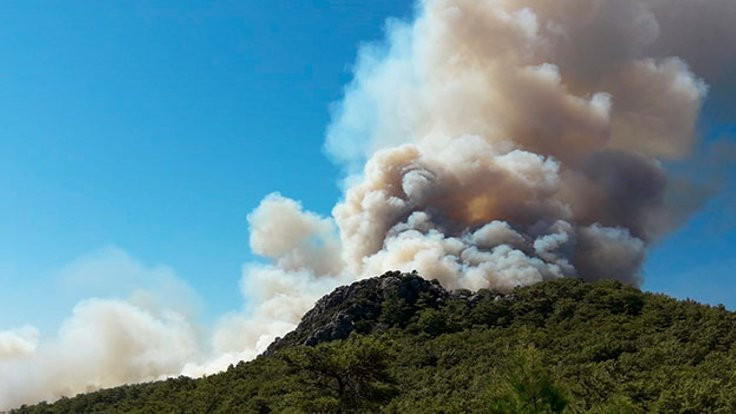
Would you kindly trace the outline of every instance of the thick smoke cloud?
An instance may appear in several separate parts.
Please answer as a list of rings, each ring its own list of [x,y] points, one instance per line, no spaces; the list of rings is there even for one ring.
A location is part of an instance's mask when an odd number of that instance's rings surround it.
[[[422,0],[412,22],[388,21],[386,42],[362,47],[343,100],[336,105],[327,131],[326,150],[345,170],[344,196],[328,218],[305,211],[299,203],[277,194],[269,195],[249,217],[251,250],[266,261],[244,265],[241,287],[246,307],[221,318],[207,345],[200,344],[200,332],[179,307],[146,305],[146,301],[92,300],[80,303],[54,340],[43,341],[34,327],[0,332],[0,409],[87,390],[183,373],[194,376],[213,372],[262,352],[274,338],[291,330],[316,299],[338,285],[393,269],[416,270],[427,278],[438,278],[446,288],[491,288],[504,290],[559,277],[614,278],[637,286],[648,246],[675,226],[687,213],[678,203],[691,186],[670,179],[662,164],[686,159],[697,145],[696,124],[706,95],[726,78],[736,55],[736,2],[729,0]]]
[[[423,1],[418,19],[410,25],[394,23],[386,47],[363,49],[354,79],[328,133],[327,147],[331,154],[354,172],[344,200],[334,208],[334,217],[340,231],[346,268],[359,275],[388,268],[415,269],[427,277],[436,277],[449,287],[491,287],[505,289],[550,278],[576,276],[591,280],[609,277],[637,285],[646,245],[663,233],[671,209],[665,204],[668,182],[660,161],[681,159],[694,148],[697,116],[707,89],[705,81],[694,74],[672,43],[661,39],[675,14],[682,25],[680,7],[690,7],[684,2],[600,1],[436,1]],[[705,55],[693,65],[711,67],[718,57]],[[702,7],[721,7],[725,14],[734,12],[731,3],[711,4]],[[683,43],[683,55],[692,56],[691,44]],[[355,170],[366,161],[364,171]],[[491,228],[506,236],[495,236]]]
[[[491,288],[504,290],[558,277],[613,278],[636,285],[642,282],[641,268],[648,246],[679,223],[698,203],[680,203],[686,190],[702,201],[703,192],[669,177],[662,163],[684,161],[697,146],[696,126],[701,108],[710,88],[716,88],[736,56],[736,3],[731,1],[653,0],[485,0],[421,0],[413,22],[388,21],[386,43],[366,45],[360,50],[353,81],[346,87],[344,100],[335,106],[326,141],[327,152],[345,168],[344,195],[328,219],[303,211],[295,201],[269,195],[251,217],[253,250],[271,259],[271,265],[247,267],[243,283],[252,308],[241,316],[246,321],[271,321],[262,328],[249,330],[265,343],[273,337],[274,318],[293,325],[314,298],[339,283],[379,274],[389,269],[416,270],[425,277],[438,279],[448,288]],[[250,339],[239,342],[235,349],[254,343]],[[278,314],[274,312],[273,301],[281,301]],[[321,260],[309,262],[304,253]]]
[[[437,0],[420,2],[417,18],[412,23],[389,22],[386,44],[366,46],[361,50],[353,82],[347,87],[344,100],[337,106],[327,135],[326,150],[346,169],[345,196],[328,219],[303,211],[295,201],[271,194],[250,217],[252,250],[270,259],[272,264],[246,267],[243,290],[252,308],[227,320],[242,329],[223,328],[218,338],[227,338],[227,349],[262,350],[282,326],[286,332],[318,296],[339,283],[382,273],[387,269],[416,270],[426,277],[439,279],[447,288],[511,288],[557,277],[612,278],[639,285],[647,246],[680,219],[683,213],[667,203],[670,185],[661,162],[685,158],[696,144],[695,126],[708,89],[705,78],[714,80],[724,52],[733,56],[730,46],[706,54],[691,41],[671,40],[665,36],[683,37],[677,27],[693,27],[692,39],[717,40],[698,18],[708,14],[722,37],[735,38],[728,22],[736,9],[730,2],[699,4],[717,11],[689,14],[690,2],[590,1],[495,1]]]

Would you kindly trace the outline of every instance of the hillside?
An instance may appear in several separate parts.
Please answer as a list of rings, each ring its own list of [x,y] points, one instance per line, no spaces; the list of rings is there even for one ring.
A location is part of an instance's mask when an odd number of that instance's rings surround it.
[[[274,342],[263,357],[231,367],[227,372],[200,379],[181,378],[145,384],[124,386],[19,409],[13,413],[147,413],[390,412],[399,413],[510,412],[625,413],[651,412],[674,413],[736,413],[736,315],[720,307],[710,307],[691,301],[679,301],[609,281],[588,284],[575,279],[562,279],[517,289],[508,295],[485,290],[448,292],[437,283],[424,280],[416,274],[389,273],[339,288],[318,302],[295,331]]]

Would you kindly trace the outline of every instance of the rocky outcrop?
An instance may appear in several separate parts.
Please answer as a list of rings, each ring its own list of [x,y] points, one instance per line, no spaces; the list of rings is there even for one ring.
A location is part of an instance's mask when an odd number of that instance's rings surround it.
[[[392,271],[377,277],[358,281],[348,286],[342,286],[317,301],[313,309],[306,313],[297,328],[282,338],[277,338],[263,354],[270,355],[283,348],[298,345],[307,345],[312,346],[328,341],[347,338],[352,332],[365,333],[374,332],[389,328],[411,318],[420,309],[437,308],[443,305],[451,294],[447,291],[435,280],[429,281],[415,273],[407,273]]]

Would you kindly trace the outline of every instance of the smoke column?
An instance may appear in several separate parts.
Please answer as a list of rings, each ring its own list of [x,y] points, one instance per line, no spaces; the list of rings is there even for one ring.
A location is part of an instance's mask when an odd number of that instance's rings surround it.
[[[640,270],[649,245],[674,227],[698,203],[671,203],[683,199],[682,184],[669,179],[662,163],[685,161],[697,145],[696,123],[706,95],[733,67],[736,49],[736,3],[729,0],[425,0],[418,3],[413,22],[388,21],[386,42],[361,47],[352,82],[346,87],[344,99],[333,108],[333,119],[327,130],[326,151],[345,169],[344,196],[328,218],[304,211],[299,203],[277,194],[269,195],[249,217],[252,250],[271,261],[269,265],[246,265],[241,287],[249,305],[245,312],[228,316],[218,328],[214,343],[221,357],[203,371],[261,352],[274,338],[292,328],[318,297],[338,285],[393,269],[418,271],[423,277],[439,279],[446,288],[489,288],[505,290],[554,278],[579,277],[589,281],[610,277],[636,286],[642,282]]]
[[[269,260],[268,264],[245,264],[241,286],[247,307],[223,317],[215,328],[209,348],[199,347],[191,324],[174,313],[144,311],[126,302],[89,302],[79,305],[56,341],[59,351],[44,351],[32,326],[0,333],[0,408],[100,387],[182,373],[194,376],[221,370],[230,363],[255,357],[276,337],[292,329],[317,298],[339,285],[394,269],[417,270],[423,277],[439,279],[446,288],[491,288],[503,290],[560,277],[613,278],[638,286],[648,245],[676,226],[687,211],[667,201],[675,188],[662,163],[684,161],[697,145],[696,125],[708,88],[717,88],[736,58],[736,2],[729,0],[425,0],[418,3],[413,22],[388,21],[386,42],[361,47],[352,82],[346,87],[344,99],[334,107],[325,150],[345,169],[344,196],[328,218],[305,211],[298,202],[272,193],[249,216],[251,250]],[[65,343],[85,346],[88,331],[104,338],[93,342],[104,370],[76,373],[75,382],[57,381],[57,372],[44,371],[48,359],[65,359]],[[10,379],[10,370],[40,370],[45,381],[32,386]],[[145,333],[133,344],[106,340],[122,329]],[[118,324],[101,323],[110,317]],[[170,343],[172,337],[186,345]]]

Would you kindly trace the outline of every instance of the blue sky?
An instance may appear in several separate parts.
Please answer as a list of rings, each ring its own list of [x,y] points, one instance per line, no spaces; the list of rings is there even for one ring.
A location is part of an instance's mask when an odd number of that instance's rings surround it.
[[[306,208],[326,215],[339,197],[339,171],[324,154],[322,147],[331,103],[340,99],[360,42],[380,39],[385,18],[410,15],[411,1],[374,0],[369,3],[312,0],[296,2],[179,2],[50,2],[28,1],[0,4],[0,292],[0,330],[28,323],[52,330],[78,300],[86,296],[115,294],[103,284],[68,281],[79,259],[114,251],[145,268],[174,273],[200,294],[205,321],[243,305],[237,286],[243,263],[250,261],[246,216],[266,194],[276,190],[303,203]],[[736,307],[736,214],[734,206],[734,165],[720,179],[721,190],[680,229],[654,246],[645,268],[645,289]],[[733,133],[733,117],[723,109],[733,104],[715,99],[705,109],[702,131],[708,142]]]

